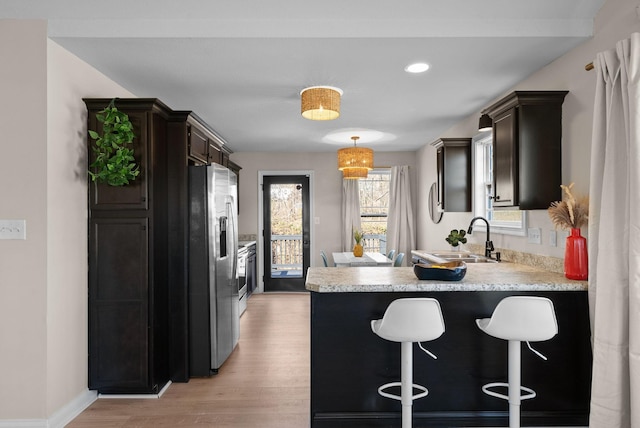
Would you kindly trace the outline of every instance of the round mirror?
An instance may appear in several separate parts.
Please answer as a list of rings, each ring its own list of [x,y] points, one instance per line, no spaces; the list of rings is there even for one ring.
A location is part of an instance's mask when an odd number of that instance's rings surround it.
[[[444,213],[439,209],[437,184],[433,183],[430,188],[429,195],[429,213],[432,220],[436,224],[440,222]]]

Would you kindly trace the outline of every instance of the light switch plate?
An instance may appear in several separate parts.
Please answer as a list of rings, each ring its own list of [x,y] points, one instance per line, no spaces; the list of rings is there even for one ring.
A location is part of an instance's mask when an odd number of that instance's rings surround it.
[[[0,220],[0,239],[10,240],[8,239],[25,240],[26,238],[26,220]]]
[[[556,247],[557,245],[557,233],[555,230],[551,230],[549,236],[549,245],[553,247]]]
[[[528,242],[530,243],[537,244],[541,244],[541,229],[539,228],[528,228]]]

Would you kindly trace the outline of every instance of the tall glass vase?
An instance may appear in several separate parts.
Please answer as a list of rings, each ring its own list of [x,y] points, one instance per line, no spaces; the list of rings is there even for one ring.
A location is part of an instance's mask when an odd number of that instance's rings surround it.
[[[571,228],[570,233],[566,240],[565,248],[564,271],[566,277],[570,279],[579,280],[587,280],[588,276],[588,257],[586,239],[582,236],[579,228]]]

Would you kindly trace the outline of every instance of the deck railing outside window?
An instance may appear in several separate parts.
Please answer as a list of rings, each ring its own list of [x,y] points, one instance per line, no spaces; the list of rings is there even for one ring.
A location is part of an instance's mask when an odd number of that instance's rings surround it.
[[[276,271],[287,270],[302,270],[302,235],[271,235],[272,270]],[[364,252],[375,252],[386,253],[386,235],[364,235],[363,242]]]

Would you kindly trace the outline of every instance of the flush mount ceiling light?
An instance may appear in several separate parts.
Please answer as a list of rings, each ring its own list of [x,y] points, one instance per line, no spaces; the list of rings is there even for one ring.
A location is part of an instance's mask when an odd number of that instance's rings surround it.
[[[349,140],[354,135],[360,136],[359,137],[358,143],[369,145],[381,144],[381,143],[394,141],[397,137],[393,134],[368,128],[351,127],[349,128],[342,128],[333,130],[322,137],[322,142],[328,144],[344,146],[345,142]]]
[[[404,70],[409,73],[421,73],[425,72],[430,68],[429,64],[420,62],[422,63],[414,63],[406,66]]]
[[[478,131],[483,132],[492,130],[492,120],[490,116],[486,114],[482,114],[479,120],[479,124]]]
[[[303,89],[300,93],[301,97],[301,113],[304,118],[311,120],[332,120],[338,118],[340,114],[340,101],[343,91],[338,88],[327,86],[314,86]]]
[[[373,169],[374,154],[372,149],[361,147],[357,147],[356,143],[359,138],[358,136],[352,136],[351,138],[354,144],[353,147],[338,149],[338,169],[343,172],[343,178],[348,179],[353,179],[366,178],[369,171]]]

